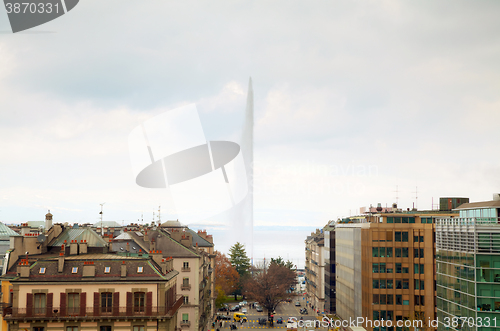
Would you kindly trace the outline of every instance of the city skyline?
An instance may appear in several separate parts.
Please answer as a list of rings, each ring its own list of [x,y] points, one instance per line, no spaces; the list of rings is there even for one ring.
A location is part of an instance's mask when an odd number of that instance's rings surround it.
[[[149,224],[160,205],[162,221],[178,218],[169,194],[136,186],[126,139],[133,128],[160,113],[189,104],[196,104],[208,140],[239,141],[245,117],[248,77],[252,77],[254,101],[254,226],[276,240],[255,248],[254,259],[262,258],[262,252],[274,252],[303,229],[302,245],[308,233],[334,219],[359,213],[359,208],[396,203],[402,208],[431,209],[440,197],[469,197],[471,202],[491,200],[491,194],[500,191],[500,172],[496,124],[500,119],[498,85],[500,75],[498,37],[500,4],[492,0],[474,4],[466,1],[403,3],[387,1],[362,3],[346,2],[315,3],[221,2],[220,6],[187,2],[145,4],[133,1],[100,1],[87,0],[60,18],[25,32],[12,34],[5,9],[0,9],[0,176],[0,221],[8,224],[42,220],[49,208],[57,222],[97,223],[103,202],[104,220],[128,223],[143,219]],[[234,244],[226,215],[186,225],[218,233],[220,249]]]

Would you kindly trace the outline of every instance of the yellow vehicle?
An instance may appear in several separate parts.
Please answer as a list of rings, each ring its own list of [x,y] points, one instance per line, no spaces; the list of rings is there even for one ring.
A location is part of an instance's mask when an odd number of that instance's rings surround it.
[[[246,322],[247,321],[247,317],[246,316],[244,313],[236,312],[233,315],[233,320],[237,322],[241,320],[241,319]]]

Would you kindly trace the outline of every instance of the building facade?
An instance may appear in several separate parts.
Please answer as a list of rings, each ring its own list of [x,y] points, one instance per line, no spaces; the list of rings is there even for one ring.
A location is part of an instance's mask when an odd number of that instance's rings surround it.
[[[306,257],[305,266],[306,276],[305,274],[307,296],[310,308],[322,312],[324,311],[325,300],[324,269],[325,264],[324,259],[324,238],[322,230],[317,229],[316,232],[307,237],[305,242],[306,248]]]
[[[325,288],[325,312],[333,314],[337,313],[336,312],[336,270],[335,247],[336,242],[335,239],[335,222],[332,221],[323,228],[324,236],[324,257],[325,265],[324,270],[325,274],[324,278]]]
[[[436,223],[437,310],[438,330],[473,330],[496,331],[500,329],[500,198],[496,193],[494,200],[490,201],[463,204],[454,210],[459,211],[459,217],[438,219]]]

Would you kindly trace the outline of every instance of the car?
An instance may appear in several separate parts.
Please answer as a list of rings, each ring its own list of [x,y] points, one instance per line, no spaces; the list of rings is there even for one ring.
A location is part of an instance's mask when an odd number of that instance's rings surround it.
[[[276,321],[277,324],[283,324],[283,318],[281,317],[279,317]]]
[[[295,306],[301,306],[300,302],[298,301],[296,301],[295,304]]]
[[[247,305],[247,301],[243,301],[239,303],[240,308],[241,307]]]
[[[222,307],[217,310],[219,311],[228,311],[228,307],[224,306],[226,307]]]
[[[266,325],[266,319],[264,318],[259,318],[258,320],[258,324],[261,325]]]
[[[306,314],[307,316],[308,312],[306,308],[303,308],[300,310],[300,314]]]
[[[237,312],[233,314],[233,317],[234,321],[239,322],[237,321],[244,320],[242,321],[247,321],[247,319],[246,315],[242,313]]]
[[[239,305],[235,305],[235,306],[230,307],[230,311],[232,312],[239,311],[240,309]]]
[[[256,311],[258,312],[262,312],[263,310],[264,309],[260,306],[256,306]]]
[[[247,309],[248,308],[244,308],[240,311],[244,314],[246,314],[248,312]]]
[[[219,314],[221,315],[217,315],[217,320],[221,321],[224,320],[231,320],[231,317],[229,315]]]

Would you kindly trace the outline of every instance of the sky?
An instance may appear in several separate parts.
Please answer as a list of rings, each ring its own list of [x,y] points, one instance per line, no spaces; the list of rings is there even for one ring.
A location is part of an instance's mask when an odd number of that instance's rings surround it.
[[[104,218],[126,224],[141,219],[149,223],[161,205],[161,220],[178,219],[168,191],[136,186],[128,148],[128,136],[135,127],[159,114],[185,105],[196,104],[206,139],[237,141],[242,131],[249,77],[254,81],[254,226],[254,260],[277,255],[288,257],[303,266],[305,237],[331,220],[359,213],[359,207],[397,202],[403,208],[431,209],[444,196],[470,197],[471,201],[492,200],[492,193],[500,192],[500,159],[498,133],[500,118],[500,1],[220,1],[216,2],[184,1],[83,0],[72,10],[56,20],[13,35],[4,7],[0,11],[0,221],[10,224],[43,219],[49,208],[56,222],[96,223],[103,202]],[[216,248],[226,253],[234,240],[227,232],[228,220],[216,217],[186,224],[195,229],[204,228],[215,235]]]

